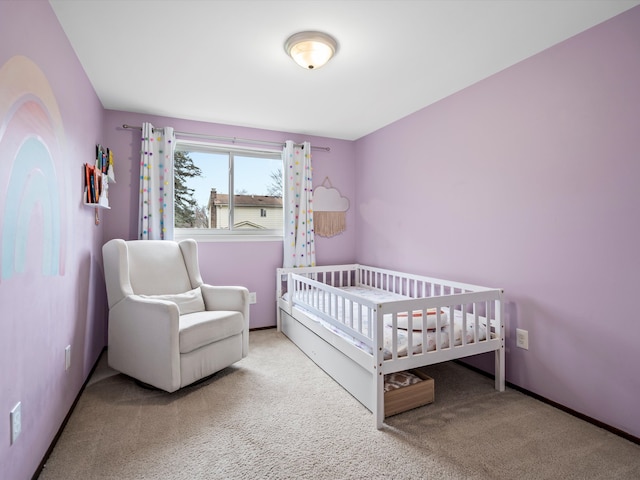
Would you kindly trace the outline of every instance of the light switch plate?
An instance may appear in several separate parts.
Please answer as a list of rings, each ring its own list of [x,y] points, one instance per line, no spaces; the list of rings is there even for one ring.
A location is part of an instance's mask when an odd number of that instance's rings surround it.
[[[67,370],[70,368],[71,364],[71,345],[68,345],[65,349],[65,370]]]
[[[21,402],[18,402],[13,408],[10,412],[10,423],[11,427],[10,436],[10,445],[14,444],[21,432]]]
[[[517,328],[516,331],[516,346],[520,348],[528,350],[529,348],[528,331],[526,330],[521,329]]]

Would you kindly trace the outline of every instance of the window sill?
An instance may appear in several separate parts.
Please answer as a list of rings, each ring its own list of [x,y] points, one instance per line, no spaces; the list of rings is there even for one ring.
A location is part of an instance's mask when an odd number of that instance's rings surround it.
[[[190,229],[175,229],[174,234],[174,239],[177,241],[188,239],[193,239],[198,242],[283,242],[283,235],[271,234],[242,234],[227,232],[221,233],[223,232],[212,233],[206,230]]]

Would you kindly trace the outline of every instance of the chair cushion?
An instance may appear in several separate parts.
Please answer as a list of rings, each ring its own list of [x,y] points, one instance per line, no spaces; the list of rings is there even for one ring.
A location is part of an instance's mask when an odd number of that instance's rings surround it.
[[[235,311],[203,311],[179,316],[179,349],[181,354],[190,352],[196,349],[209,344],[242,333],[244,326],[244,319],[242,313]]]
[[[200,287],[197,288],[181,294],[153,295],[140,295],[140,297],[152,299],[158,299],[171,301],[177,304],[181,316],[197,312],[201,312],[205,310],[205,306]]]
[[[137,240],[127,242],[128,279],[134,294],[142,295],[173,294],[177,292],[185,292],[193,288],[197,284],[192,284],[189,275],[182,252],[178,243],[164,240]]]

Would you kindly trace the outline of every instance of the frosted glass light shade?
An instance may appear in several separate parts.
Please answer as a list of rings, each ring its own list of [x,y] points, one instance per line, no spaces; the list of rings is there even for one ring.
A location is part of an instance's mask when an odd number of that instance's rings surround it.
[[[332,37],[322,32],[308,31],[294,34],[285,42],[285,51],[297,64],[306,69],[316,69],[321,67],[327,63],[337,51],[337,41]]]

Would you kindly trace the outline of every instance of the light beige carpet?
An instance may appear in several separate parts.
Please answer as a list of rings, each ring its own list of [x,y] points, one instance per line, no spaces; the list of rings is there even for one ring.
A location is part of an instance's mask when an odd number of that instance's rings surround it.
[[[377,431],[371,414],[275,329],[251,332],[249,357],[200,384],[172,394],[143,389],[128,378],[107,368],[104,354],[39,478],[43,480],[77,479],[471,479],[640,479],[640,446],[510,389],[500,394],[493,389],[493,381],[453,362],[428,368],[435,381],[436,403],[388,418],[385,429]]]

